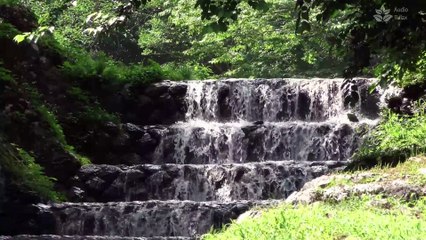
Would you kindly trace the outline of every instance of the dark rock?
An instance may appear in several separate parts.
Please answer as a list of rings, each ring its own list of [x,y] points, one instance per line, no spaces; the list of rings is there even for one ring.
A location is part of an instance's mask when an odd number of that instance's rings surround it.
[[[181,97],[185,96],[185,95],[187,91],[187,84],[176,84],[170,87],[170,91],[171,95],[175,96],[176,97]]]
[[[140,164],[143,163],[141,156],[135,153],[129,153],[124,155],[120,158],[123,160],[119,161],[123,164],[130,165]]]
[[[170,86],[169,85],[165,83],[160,83],[162,84],[156,84],[149,86],[145,89],[144,94],[154,99],[165,94],[169,91]]]
[[[37,20],[37,18],[34,13],[32,13],[29,9],[24,7],[21,5],[10,6],[6,5],[1,5],[0,8],[0,16],[4,21],[8,22],[16,27],[19,31],[26,32],[31,32],[36,28],[38,27]]]
[[[359,122],[359,120],[357,116],[353,113],[348,113],[347,115],[348,119],[352,122]]]
[[[310,106],[311,100],[306,92],[299,92],[298,99],[298,113],[297,113],[300,118],[301,119],[303,120],[307,118],[307,117],[310,112]]]
[[[369,93],[368,85],[364,84],[360,91],[361,93],[361,113],[366,117],[372,119],[378,118],[379,117],[380,109],[379,104],[380,100],[380,96],[378,92],[376,91],[372,93]]]
[[[68,200],[75,202],[79,202],[83,201],[88,197],[84,194],[86,193],[80,188],[75,186],[73,187],[67,191],[67,196]]]
[[[396,113],[409,115],[413,115],[413,105],[412,100],[407,98],[403,98],[400,96],[395,96],[393,97],[388,99],[387,102],[387,107],[391,110]]]
[[[343,83],[342,84],[341,88],[343,91],[344,105],[347,106],[354,107],[358,102],[360,98],[360,97],[358,93],[358,86],[356,80],[352,79],[345,79]]]
[[[418,85],[410,85],[412,86],[405,87],[400,94],[401,98],[406,98],[412,100],[417,100],[423,96],[425,96],[426,86]]]
[[[256,130],[260,127],[262,126],[259,124],[256,125],[251,125],[243,127],[242,130],[243,131],[245,135],[248,135],[252,132]]]
[[[158,143],[159,142],[148,133],[145,133],[137,142],[137,152],[141,154],[144,154],[149,153],[154,151]]]
[[[127,124],[123,124],[123,129],[131,138],[136,139],[142,137],[144,135],[144,131],[138,126],[134,124],[130,123],[125,123]]]
[[[4,212],[0,213],[0,235],[6,235],[29,234],[42,234],[54,232],[56,227],[56,223],[54,218],[50,211],[46,210],[43,205],[38,206],[36,205],[27,205],[15,204],[11,203],[6,207]]]
[[[226,121],[230,119],[232,115],[232,110],[230,104],[229,106],[230,89],[228,85],[222,85],[218,90],[218,106],[220,119],[223,121]]]
[[[402,104],[402,98],[399,96],[395,96],[390,98],[387,100],[387,107],[395,112],[400,112],[400,111]]]

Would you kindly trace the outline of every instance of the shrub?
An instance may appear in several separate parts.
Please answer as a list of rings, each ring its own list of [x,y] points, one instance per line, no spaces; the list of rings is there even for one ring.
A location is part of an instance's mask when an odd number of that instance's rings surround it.
[[[79,160],[82,165],[91,164],[90,160],[86,157],[79,154],[75,151],[74,147],[68,144],[64,133],[62,127],[57,119],[55,115],[47,106],[43,104],[42,98],[39,92],[33,87],[27,84],[24,84],[24,87],[28,93],[30,99],[36,110],[40,115],[43,120],[47,122],[54,135],[65,151],[74,157]]]
[[[383,114],[383,121],[367,135],[361,147],[354,156],[355,161],[373,165],[376,163],[389,164],[393,164],[406,159],[411,156],[426,152],[426,115],[424,111],[426,104],[418,102],[417,111],[413,116],[402,116],[392,112],[389,110]]]
[[[108,122],[118,123],[120,122],[119,117],[113,114],[109,113],[105,110],[99,106],[95,105],[97,106],[86,106],[82,112],[78,113],[78,118],[85,122],[86,123],[94,125],[99,125],[99,123],[103,123]]]
[[[55,179],[45,176],[42,167],[36,163],[33,157],[23,149],[15,145],[8,144],[0,137],[0,164],[11,177],[12,183],[26,191],[30,191],[47,200],[57,201],[64,200],[64,196],[54,190],[54,183]]]
[[[203,66],[199,64],[191,63],[187,63],[180,65],[178,65],[174,63],[170,63],[162,65],[164,73],[167,79],[174,81],[185,80],[200,80],[209,78],[213,76],[213,73],[211,69],[205,66]]]

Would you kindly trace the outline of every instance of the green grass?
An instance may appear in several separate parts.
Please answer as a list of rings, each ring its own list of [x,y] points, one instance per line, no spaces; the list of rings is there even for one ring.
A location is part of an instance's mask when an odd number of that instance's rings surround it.
[[[6,143],[3,140],[0,135],[0,165],[11,177],[12,183],[17,187],[22,189],[22,190],[31,192],[47,200],[60,201],[65,199],[63,195],[54,190],[54,178],[47,177],[44,173],[43,169],[40,165],[36,163],[33,157],[23,149],[15,145]]]
[[[426,226],[426,199],[424,198],[412,203],[406,203],[393,199],[389,199],[391,208],[374,207],[371,203],[376,197],[364,197],[345,201],[338,204],[328,203],[321,203],[310,205],[300,205],[296,206],[288,205],[283,205],[278,207],[263,211],[260,217],[246,219],[238,223],[234,223],[217,232],[211,232],[202,237],[203,240],[261,240],[309,239],[316,240],[359,239],[424,239]]]
[[[282,204],[281,206],[260,210],[261,216],[242,220],[226,226],[221,230],[213,230],[201,238],[204,240],[228,240],[275,239],[279,240],[286,239],[310,239],[314,240],[361,239],[424,239],[424,229],[426,229],[426,197],[416,198],[408,201],[377,195],[361,195],[352,197],[341,202],[331,201],[319,202],[309,205],[298,205]],[[325,186],[321,186],[318,191],[337,186],[352,186],[358,184],[377,182],[383,184],[388,181],[399,180],[407,181],[414,186],[426,187],[426,156],[415,156],[395,167],[383,166],[377,166],[367,171],[355,171],[351,173],[340,173],[335,175],[335,179]]]

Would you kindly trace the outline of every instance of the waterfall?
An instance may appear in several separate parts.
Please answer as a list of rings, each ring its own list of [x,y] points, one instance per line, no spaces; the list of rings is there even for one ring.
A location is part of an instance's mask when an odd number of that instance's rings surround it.
[[[227,79],[223,80],[191,81],[176,83],[170,82],[165,86],[171,91],[178,85],[180,90],[187,89],[182,104],[185,108],[184,120],[168,125],[142,126],[144,139],[156,139],[152,147],[140,151],[144,161],[130,166],[118,165],[90,165],[82,167],[75,179],[75,185],[84,192],[84,198],[87,202],[39,205],[42,219],[33,221],[54,223],[55,229],[51,234],[70,235],[88,235],[134,237],[152,237],[156,239],[166,239],[171,236],[177,239],[192,239],[214,227],[219,227],[253,206],[267,206],[277,203],[302,187],[307,181],[345,166],[360,143],[360,126],[371,126],[377,122],[379,96],[368,94],[369,79],[356,79],[348,84],[342,79]],[[348,119],[349,112],[358,118],[352,122]]]

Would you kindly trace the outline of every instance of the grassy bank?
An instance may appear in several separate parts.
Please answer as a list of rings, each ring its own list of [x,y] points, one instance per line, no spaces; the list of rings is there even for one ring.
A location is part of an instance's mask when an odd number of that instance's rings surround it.
[[[357,239],[424,239],[426,226],[426,196],[407,196],[410,201],[390,196],[389,191],[385,194],[364,194],[357,192],[357,186],[373,186],[365,184],[380,184],[385,186],[394,181],[402,181],[410,183],[414,187],[425,188],[426,172],[426,157],[417,157],[393,167],[381,168],[377,167],[368,171],[359,171],[348,174],[337,174],[327,185],[317,189],[319,193],[329,190],[338,191],[338,188],[344,189],[353,188],[352,196],[341,201],[334,201],[324,198],[319,202],[307,205],[302,204],[294,205],[287,203],[277,207],[260,211],[257,217],[247,218],[241,221],[235,222],[221,230],[207,234],[201,239],[208,240],[253,239]],[[367,177],[358,177],[362,175]]]
[[[227,228],[220,232],[207,234],[202,239],[206,240],[257,239],[266,239],[270,240],[277,239],[349,239],[423,239],[426,226],[426,200],[425,198],[413,203],[404,203],[394,199],[391,201],[393,205],[390,209],[373,206],[375,199],[374,197],[363,197],[365,198],[347,200],[338,204],[322,203],[311,205],[302,205],[295,207],[289,205],[285,205],[262,212],[262,215],[256,219],[248,219],[238,224],[233,224]]]

